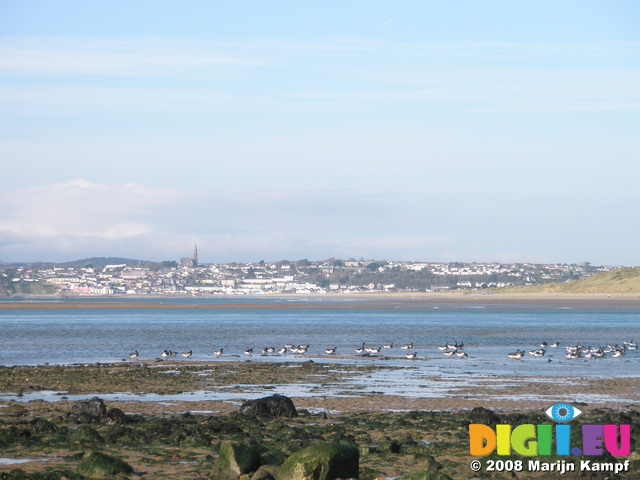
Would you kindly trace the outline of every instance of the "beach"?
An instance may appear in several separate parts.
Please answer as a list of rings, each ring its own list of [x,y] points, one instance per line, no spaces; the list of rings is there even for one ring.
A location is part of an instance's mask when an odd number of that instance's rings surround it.
[[[128,478],[214,478],[211,474],[220,441],[239,440],[287,454],[312,443],[346,441],[359,446],[361,479],[392,478],[423,471],[432,458],[449,478],[471,478],[467,423],[493,420],[508,423],[544,423],[546,407],[577,395],[591,395],[594,402],[578,402],[585,421],[632,422],[636,436],[640,420],[640,378],[563,378],[560,385],[557,379],[534,377],[495,379],[475,386],[463,385],[436,396],[384,395],[374,389],[367,391],[353,381],[354,377],[369,376],[389,369],[383,365],[357,366],[335,366],[308,361],[297,365],[234,360],[218,362],[163,361],[53,366],[0,367],[0,391],[17,393],[16,397],[0,399],[0,419],[5,435],[1,437],[5,462],[24,460],[24,464],[0,463],[0,473],[18,468],[25,472],[63,472],[75,472],[83,452],[97,449],[127,461],[136,472]],[[248,398],[284,393],[288,393],[301,416],[291,419],[248,419],[237,416],[240,405]],[[108,409],[118,409],[133,420],[122,425],[100,420],[86,424],[68,415],[76,403],[96,396],[103,399]],[[606,478],[599,476],[545,476],[532,473],[525,478]],[[295,395],[296,385],[305,388],[312,383],[318,394]],[[618,402],[602,401],[601,392],[614,392]],[[13,428],[16,436],[28,434],[28,438],[8,440],[6,432]],[[225,392],[224,399],[207,399],[207,392]],[[91,428],[91,434],[81,438],[74,432]],[[164,426],[156,441],[151,438],[160,423]],[[630,457],[638,466],[637,444]],[[505,473],[494,473],[489,478],[511,478]],[[163,395],[165,400],[149,400],[148,395]],[[636,471],[617,478],[638,478]],[[34,427],[48,421],[44,431]]]

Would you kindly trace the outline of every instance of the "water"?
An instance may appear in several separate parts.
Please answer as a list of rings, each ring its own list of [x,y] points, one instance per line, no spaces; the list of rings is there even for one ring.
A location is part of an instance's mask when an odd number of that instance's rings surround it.
[[[616,376],[636,376],[640,366],[640,353],[632,350],[622,357],[597,360],[566,360],[564,345],[602,346],[640,339],[640,307],[583,308],[579,306],[528,305],[494,308],[488,305],[434,305],[422,302],[411,305],[393,300],[358,300],[358,308],[345,308],[344,299],[324,299],[320,308],[290,308],[291,299],[218,299],[168,299],[143,301],[187,303],[237,303],[236,308],[214,309],[136,308],[112,309],[0,309],[0,365],[60,364],[129,361],[128,354],[134,350],[141,352],[138,361],[159,359],[162,350],[193,351],[192,359],[182,361],[205,360],[217,361],[213,351],[224,347],[224,356],[219,360],[245,358],[244,349],[253,348],[255,361],[303,361],[311,356],[316,361],[347,363],[372,362],[428,369],[430,373],[500,375],[505,373],[523,375]],[[535,358],[528,355],[521,362],[508,359],[506,354],[517,349],[532,350],[542,341],[561,343],[560,349],[547,348],[546,357]],[[264,346],[278,347],[287,344],[310,344],[307,356],[284,355],[259,355]],[[436,346],[455,341],[464,342],[469,359],[446,358]],[[379,347],[392,341],[395,348],[381,350],[388,358],[354,356],[354,349],[363,343]],[[408,361],[399,346],[413,341],[418,360]],[[324,348],[337,347],[338,357],[324,355]],[[262,302],[271,308],[253,308]]]

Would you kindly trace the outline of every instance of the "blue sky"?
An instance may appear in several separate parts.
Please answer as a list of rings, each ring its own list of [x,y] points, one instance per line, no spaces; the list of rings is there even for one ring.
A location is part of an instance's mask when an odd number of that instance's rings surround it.
[[[325,2],[119,1],[0,1],[0,261],[60,261],[92,256],[121,256],[162,261],[188,255],[197,241],[203,262],[218,262],[340,257],[442,261],[517,261],[638,265],[640,143],[640,3],[633,1],[329,1]]]

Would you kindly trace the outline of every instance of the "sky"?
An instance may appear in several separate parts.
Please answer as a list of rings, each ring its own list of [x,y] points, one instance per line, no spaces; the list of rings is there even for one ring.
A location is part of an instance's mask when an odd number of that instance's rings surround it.
[[[161,261],[190,256],[197,242],[201,262],[210,263],[339,258],[422,261],[576,263],[588,261],[596,265],[639,266],[640,146],[640,2],[633,0],[518,1],[372,0],[285,1],[45,0],[0,0],[0,261],[67,261],[99,255]]]

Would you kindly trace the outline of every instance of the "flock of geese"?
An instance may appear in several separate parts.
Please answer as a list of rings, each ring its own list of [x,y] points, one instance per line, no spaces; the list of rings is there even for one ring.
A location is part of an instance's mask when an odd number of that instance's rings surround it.
[[[604,358],[610,355],[614,358],[623,356],[627,350],[634,350],[638,348],[638,341],[625,341],[622,345],[616,344],[610,344],[605,347],[597,347],[577,345],[573,346],[565,345],[566,351],[564,356],[568,359],[586,358],[587,359]],[[295,345],[287,344],[280,348],[272,347],[264,347],[261,351],[261,356],[268,356],[273,354],[284,355],[288,354],[303,355],[307,353],[310,345],[306,344]],[[464,343],[458,341],[438,346],[439,350],[447,357],[468,358],[468,354],[464,351]],[[394,348],[394,344],[390,343],[374,347],[363,344],[354,349],[354,355],[365,356],[378,356],[383,352]],[[556,349],[560,346],[559,342],[550,343],[541,342],[538,347],[528,352],[532,357],[545,357],[548,348]],[[506,355],[510,358],[519,360],[525,357],[526,351],[519,349]],[[179,352],[165,349],[161,354],[162,358],[177,357]],[[418,352],[405,352],[404,357],[410,360],[418,358]],[[337,355],[337,347],[323,349],[326,355]],[[401,350],[414,350],[414,343],[400,345]],[[243,353],[247,356],[251,356],[255,353],[253,348],[246,348]],[[193,354],[193,350],[180,353],[183,358],[190,358]],[[225,349],[221,348],[213,352],[216,357],[222,357]],[[140,353],[136,350],[129,354],[131,360],[136,360]]]
[[[609,353],[614,358],[620,357],[625,354],[627,350],[634,350],[638,348],[638,341],[624,341],[622,345],[616,344],[610,344],[605,347],[601,346],[597,347],[577,345],[573,346],[569,345],[565,346],[566,352],[564,356],[568,359],[586,358],[587,359],[606,358]],[[559,342],[555,342],[550,344],[546,342],[541,342],[537,348],[528,352],[531,356],[537,357],[541,357],[545,356],[547,352],[546,347],[557,348],[560,346]],[[520,360],[525,356],[526,352],[519,349],[506,355],[510,358]],[[551,363],[551,358],[547,360]]]
[[[307,354],[310,344],[304,344],[296,345],[292,344],[287,344],[280,348],[270,347],[263,347],[260,355],[265,356],[273,354],[284,355],[288,353],[302,355]],[[388,343],[378,347],[366,346],[366,343],[362,343],[362,345],[354,349],[354,355],[365,356],[379,356],[381,352],[395,348],[393,343]],[[438,347],[447,357],[456,356],[462,358],[468,358],[467,353],[463,351],[464,343],[458,343],[457,341],[453,343],[447,343]],[[161,358],[177,357],[178,352],[171,350],[164,350],[161,354]],[[337,355],[337,347],[323,349],[326,355]],[[404,354],[405,357],[410,360],[418,358],[418,353],[416,351]],[[399,346],[403,350],[412,350],[414,346],[413,342]],[[216,357],[221,357],[224,353],[224,348],[220,348],[213,352]],[[246,348],[243,353],[247,356],[251,356],[255,353],[253,348]],[[138,350],[129,354],[130,360],[136,360],[139,356]],[[180,355],[186,358],[192,357],[193,351],[189,350],[188,352],[182,352]]]

